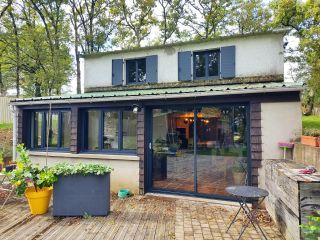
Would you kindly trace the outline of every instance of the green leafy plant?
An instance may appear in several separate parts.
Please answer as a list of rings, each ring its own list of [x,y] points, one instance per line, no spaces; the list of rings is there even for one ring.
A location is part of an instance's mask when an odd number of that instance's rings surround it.
[[[97,164],[86,164],[80,163],[76,164],[60,163],[55,166],[53,170],[55,175],[69,176],[70,175],[104,175],[114,170],[111,167],[103,165]]]
[[[300,225],[301,228],[305,236],[305,239],[312,240],[316,240],[320,235],[320,211],[316,211],[318,212],[314,215],[316,216],[307,216],[308,220],[308,224],[304,224]]]
[[[316,137],[320,137],[320,129],[310,128],[304,128],[303,131],[303,135],[308,136]]]
[[[19,160],[17,160],[17,168],[12,171],[5,173],[10,177],[11,183],[15,185],[17,195],[22,195],[25,191],[27,187],[35,187],[36,191],[38,191],[38,188],[51,187],[56,180],[57,182],[57,177],[54,173],[53,170],[47,167],[40,167],[39,164],[33,164],[30,159],[29,154],[26,148],[21,144],[17,146],[17,151],[19,154]]]

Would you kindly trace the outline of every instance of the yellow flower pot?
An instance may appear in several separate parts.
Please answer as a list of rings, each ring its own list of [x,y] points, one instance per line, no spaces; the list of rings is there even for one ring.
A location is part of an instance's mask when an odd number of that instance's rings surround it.
[[[49,187],[40,189],[38,187],[37,192],[34,187],[29,187],[31,188],[27,188],[25,192],[25,195],[28,200],[29,205],[31,212],[33,215],[37,215],[44,214],[48,212],[49,205],[52,193],[53,188],[52,187],[48,188]]]

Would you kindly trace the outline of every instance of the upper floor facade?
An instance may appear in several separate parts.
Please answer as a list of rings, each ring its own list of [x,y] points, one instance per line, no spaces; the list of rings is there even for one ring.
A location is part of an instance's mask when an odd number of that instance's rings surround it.
[[[283,39],[285,31],[275,31],[273,32],[222,37],[215,39],[172,44],[159,46],[148,47],[126,50],[120,50],[88,55],[84,56],[84,87],[86,92],[95,91],[114,86],[141,85],[145,84],[166,83],[173,83],[204,80],[217,82],[226,79],[244,78],[249,77],[283,76],[284,72]]]

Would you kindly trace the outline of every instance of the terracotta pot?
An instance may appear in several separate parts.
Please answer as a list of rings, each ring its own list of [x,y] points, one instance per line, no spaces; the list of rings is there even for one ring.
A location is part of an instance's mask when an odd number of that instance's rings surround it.
[[[318,137],[308,136],[302,135],[301,138],[301,142],[302,144],[311,146],[316,147],[320,146],[319,144],[320,144],[319,138]]]

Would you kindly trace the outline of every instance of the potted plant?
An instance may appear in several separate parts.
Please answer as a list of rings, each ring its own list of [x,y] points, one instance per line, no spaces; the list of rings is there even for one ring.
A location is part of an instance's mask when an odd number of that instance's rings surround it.
[[[232,168],[233,180],[234,185],[244,185],[245,181],[246,173],[246,164],[241,161],[237,160],[236,160]]]
[[[73,164],[62,163],[54,166],[54,174],[58,177],[58,181],[54,183],[53,192],[53,216],[82,216],[86,214],[94,216],[106,216],[110,210],[110,173],[113,169],[105,165],[91,164]]]
[[[17,162],[17,168],[5,173],[8,175],[11,182],[15,187],[17,195],[21,196],[24,193],[28,201],[31,213],[35,215],[47,213],[52,193],[52,185],[57,179],[53,172],[51,168],[45,167],[41,167],[37,164],[33,164],[30,159],[28,152],[23,145],[18,145],[17,150],[20,159]]]
[[[320,130],[318,129],[304,128],[303,131],[303,135],[301,137],[301,143],[307,145],[311,146],[316,147],[320,146]]]

